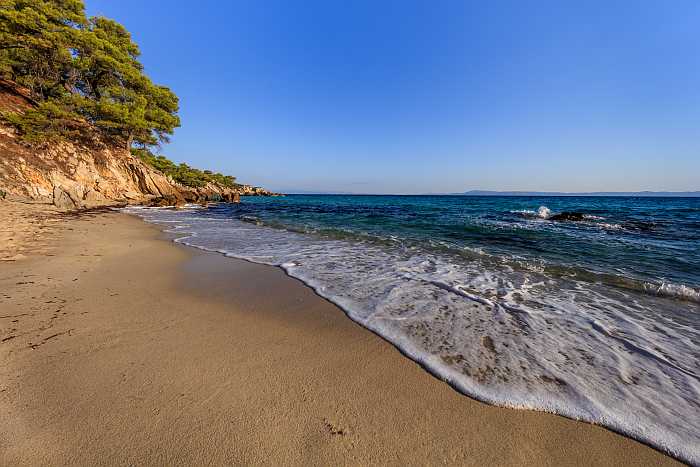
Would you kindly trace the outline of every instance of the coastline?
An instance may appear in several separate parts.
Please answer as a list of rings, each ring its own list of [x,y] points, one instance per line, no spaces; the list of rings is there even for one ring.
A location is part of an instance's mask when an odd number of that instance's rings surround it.
[[[341,310],[277,268],[249,263],[167,242],[159,229],[134,217],[114,212],[94,212],[67,218],[46,242],[49,246],[16,261],[1,263],[2,321],[0,409],[8,422],[0,430],[0,463],[11,465],[62,464],[180,464],[207,463],[362,464],[374,463],[545,464],[675,464],[674,460],[640,443],[598,427],[550,414],[493,407],[463,396],[401,354],[392,345],[348,319]]]

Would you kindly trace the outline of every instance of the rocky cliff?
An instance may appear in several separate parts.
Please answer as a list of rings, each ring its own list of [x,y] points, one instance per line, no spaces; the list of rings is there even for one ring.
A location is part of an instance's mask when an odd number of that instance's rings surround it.
[[[133,156],[126,150],[95,135],[89,141],[73,142],[65,141],[31,145],[22,141],[13,128],[0,120],[0,191],[17,196],[52,202],[62,209],[72,209],[129,203],[153,203],[161,205],[179,205],[188,202],[224,201],[235,202],[240,195],[274,195],[264,189],[243,185],[231,188],[212,183],[200,188],[187,187],[177,183]],[[29,107],[33,104],[22,92],[4,83],[0,83],[0,111],[18,112]]]

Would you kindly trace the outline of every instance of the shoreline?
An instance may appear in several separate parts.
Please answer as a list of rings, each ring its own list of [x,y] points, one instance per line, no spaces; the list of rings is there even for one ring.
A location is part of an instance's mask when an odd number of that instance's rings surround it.
[[[0,464],[83,463],[203,463],[364,463],[557,464],[574,462],[590,464],[631,463],[643,465],[676,464],[673,459],[645,445],[597,426],[545,413],[494,407],[460,394],[376,334],[351,320],[343,311],[282,270],[168,243],[159,228],[122,213],[101,212],[66,220],[50,241],[54,249],[48,254],[27,254],[28,259],[0,264],[3,308],[9,308],[19,322],[2,325],[0,407],[10,422],[0,430]]]
[[[541,409],[524,406],[503,404],[488,397],[482,397],[476,392],[461,384],[452,371],[445,371],[439,366],[427,359],[419,352],[401,345],[393,341],[379,330],[353,317],[351,311],[338,302],[331,296],[324,295],[323,291],[299,277],[294,276],[282,265],[272,265],[237,256],[231,253],[213,250],[184,241],[191,238],[191,234],[165,229],[165,225],[152,223],[134,213],[127,213],[151,226],[155,226],[166,236],[168,240],[179,246],[192,249],[209,254],[217,255],[233,261],[242,261],[249,264],[271,268],[281,271],[285,276],[307,289],[323,300],[328,302],[344,314],[346,318],[365,330],[371,333],[392,347],[405,358],[409,359],[423,370],[461,395],[472,400],[495,407],[511,410],[526,411],[553,415],[576,422],[600,427],[613,433],[635,441],[677,461],[693,463],[682,456],[665,449],[642,436],[638,437],[613,423],[606,424],[579,418],[573,413],[567,410],[555,409]]]

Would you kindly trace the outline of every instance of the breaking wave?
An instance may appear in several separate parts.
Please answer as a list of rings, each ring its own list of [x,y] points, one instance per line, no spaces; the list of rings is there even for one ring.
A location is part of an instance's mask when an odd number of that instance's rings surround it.
[[[529,210],[514,210],[509,212],[520,215],[527,218],[532,218],[547,219],[551,216],[552,212],[548,207],[544,206],[540,206],[537,211]]]

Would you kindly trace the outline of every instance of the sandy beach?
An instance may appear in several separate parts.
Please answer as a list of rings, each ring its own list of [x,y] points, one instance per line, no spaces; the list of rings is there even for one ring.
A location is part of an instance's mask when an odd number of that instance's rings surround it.
[[[422,369],[381,338],[349,320],[341,310],[277,268],[257,265],[175,245],[153,226],[125,214],[107,210],[57,218],[50,210],[27,217],[25,207],[0,201],[1,214],[11,227],[3,227],[0,281],[0,465],[366,465],[370,464],[549,465],[669,465],[678,463],[654,449],[600,427],[549,414],[493,407],[466,397]]]

